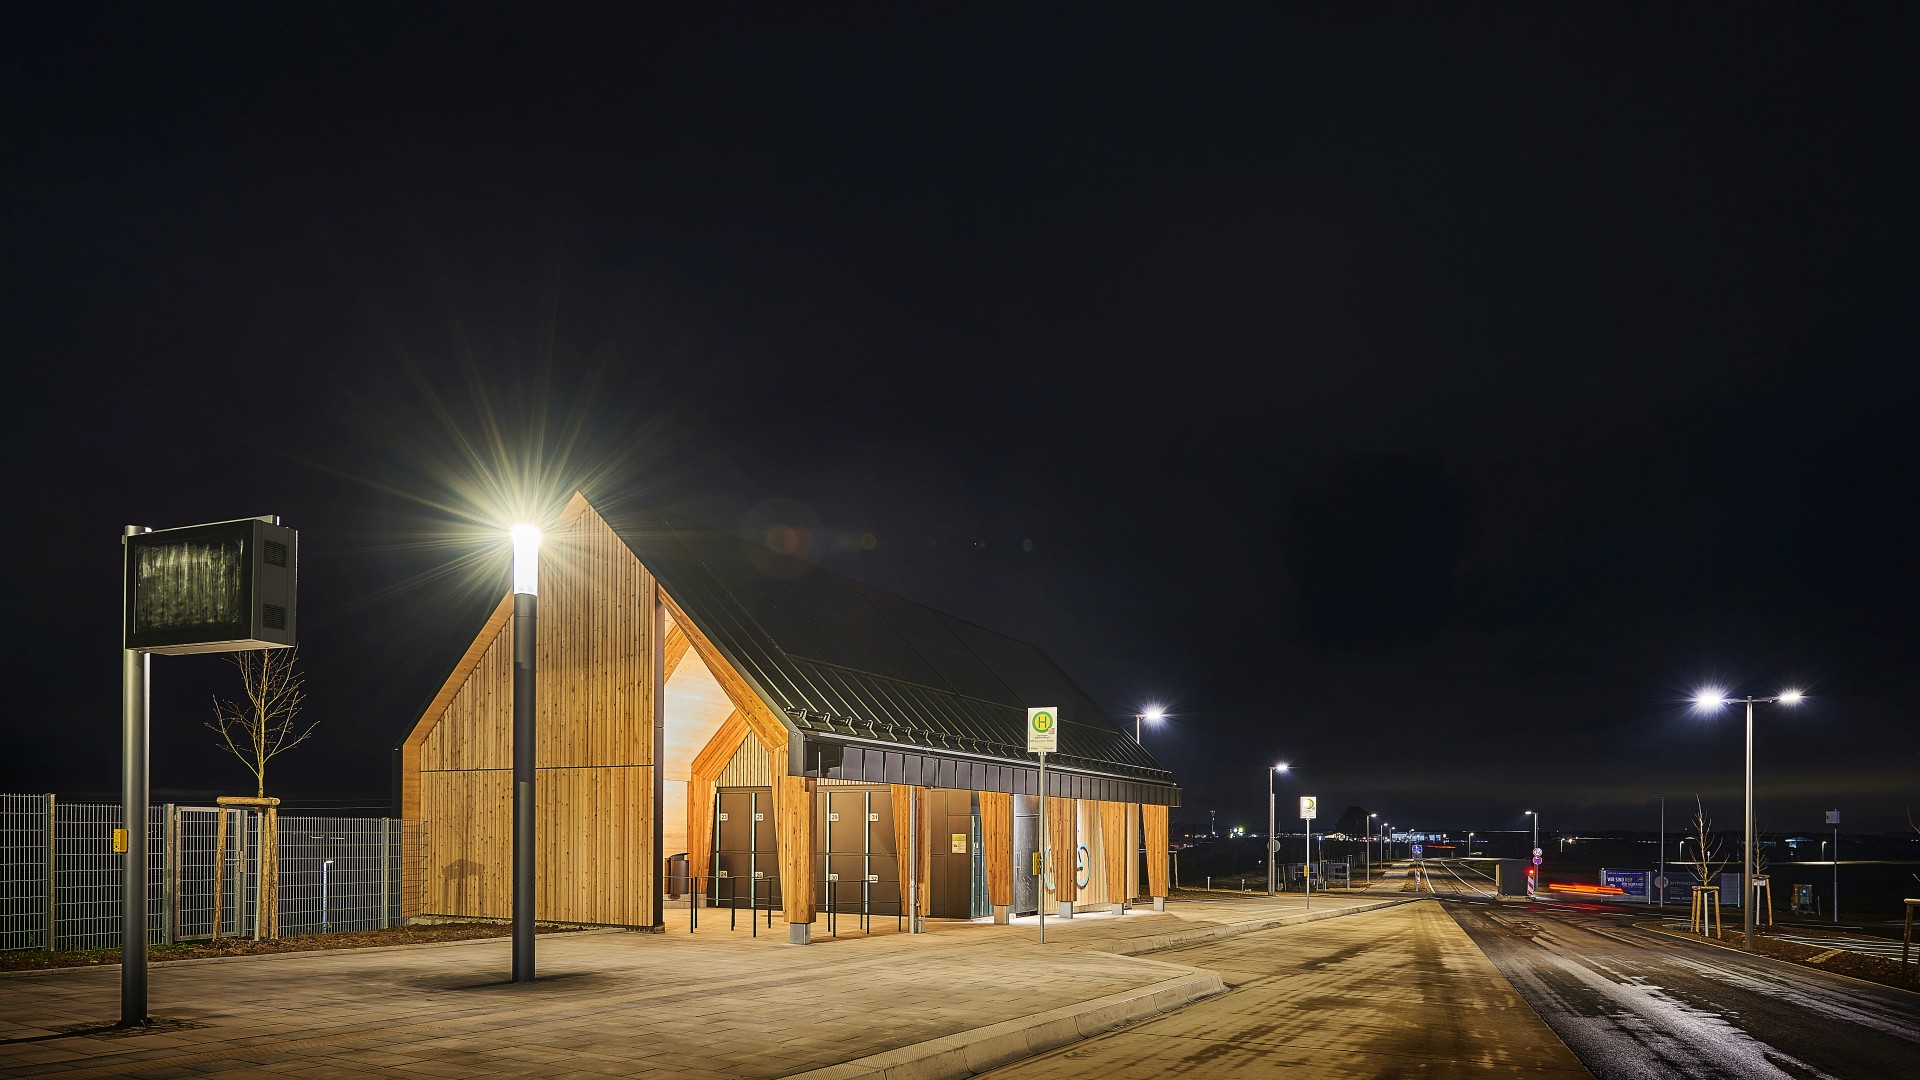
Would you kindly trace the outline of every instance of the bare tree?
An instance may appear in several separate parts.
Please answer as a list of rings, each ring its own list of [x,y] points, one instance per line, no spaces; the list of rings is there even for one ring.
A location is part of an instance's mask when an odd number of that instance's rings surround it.
[[[215,719],[205,725],[221,736],[222,744],[249,769],[256,779],[256,797],[264,797],[264,778],[269,760],[308,739],[318,721],[301,728],[295,723],[304,702],[303,677],[296,669],[297,648],[243,651],[228,655],[240,673],[244,700],[236,703],[214,696]]]
[[[1690,825],[1693,835],[1692,858],[1688,860],[1688,865],[1702,885],[1713,885],[1724,870],[1728,861],[1720,841],[1713,833],[1711,819],[1705,814],[1703,806],[1696,795],[1696,814]]]

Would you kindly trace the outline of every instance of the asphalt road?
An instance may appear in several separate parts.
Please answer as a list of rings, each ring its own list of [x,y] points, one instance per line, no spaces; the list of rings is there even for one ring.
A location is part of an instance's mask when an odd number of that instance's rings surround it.
[[[1480,898],[1470,875],[1455,880],[1446,867],[1429,864],[1429,878],[1454,919],[1597,1078],[1616,1078],[1882,1078],[1920,1076],[1920,996],[1637,929],[1630,924],[1638,915],[1607,911],[1598,905],[1498,903]]]

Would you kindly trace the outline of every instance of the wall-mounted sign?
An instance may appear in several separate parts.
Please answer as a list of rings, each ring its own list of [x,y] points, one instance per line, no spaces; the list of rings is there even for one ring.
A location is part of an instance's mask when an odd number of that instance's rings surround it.
[[[951,834],[951,854],[966,854],[968,850],[968,839],[967,834],[961,833]]]
[[[123,647],[165,655],[287,647],[296,644],[297,533],[273,520],[247,519],[126,536]]]
[[[1031,753],[1056,753],[1058,745],[1058,709],[1052,707],[1028,708],[1027,729],[1027,751]]]

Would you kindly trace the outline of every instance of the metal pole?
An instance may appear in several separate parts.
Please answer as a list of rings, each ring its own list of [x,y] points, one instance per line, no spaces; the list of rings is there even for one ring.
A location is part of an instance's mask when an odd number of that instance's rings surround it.
[[[1749,696],[1746,701],[1745,792],[1743,842],[1742,903],[1745,947],[1751,951],[1755,945],[1753,860],[1754,854],[1754,753],[1753,698]]]
[[[121,1028],[148,1025],[148,951],[147,926],[149,757],[148,750],[150,656],[145,652],[123,649],[123,736],[122,817],[126,835],[121,896],[122,931]],[[125,542],[123,538],[123,620],[129,583],[126,572]],[[143,526],[125,526],[122,537],[134,536],[150,531]]]
[[[1039,789],[1040,841],[1040,873],[1036,882],[1036,890],[1038,898],[1039,928],[1039,942],[1045,944],[1045,934],[1047,898],[1047,875],[1051,867],[1049,849],[1046,776],[1045,772],[1046,752],[1039,751]]]
[[[1312,842],[1311,819],[1303,819],[1303,823],[1306,834],[1306,864],[1303,868],[1303,887],[1305,895],[1305,908],[1310,911],[1311,896]]]
[[[1839,923],[1838,863],[1838,848],[1837,823],[1833,828],[1833,862],[1832,866],[1833,882],[1833,918],[1835,925]]]
[[[913,935],[920,932],[918,868],[919,861],[918,788],[913,786],[909,788],[909,839],[908,843],[909,861],[909,911],[907,919],[908,932]]]
[[[1279,848],[1276,831],[1276,816],[1274,774],[1276,770],[1270,767],[1266,770],[1269,778],[1269,828],[1266,837],[1266,843],[1269,850],[1266,862],[1268,871],[1268,896],[1276,895],[1275,885],[1275,865]]]
[[[1665,821],[1664,793],[1655,793],[1660,799],[1660,817],[1659,868],[1658,872],[1660,881],[1659,888],[1660,903],[1663,910],[1665,903],[1664,843]]]
[[[535,975],[534,888],[535,854],[535,696],[537,649],[537,595],[518,591],[514,595],[513,747],[514,757],[513,829],[512,976],[513,982],[532,982]]]

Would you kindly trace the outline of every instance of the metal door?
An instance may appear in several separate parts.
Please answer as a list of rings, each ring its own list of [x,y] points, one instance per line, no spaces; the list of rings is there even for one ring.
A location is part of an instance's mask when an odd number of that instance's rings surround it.
[[[891,796],[889,787],[826,787],[817,803],[816,835],[821,841],[815,860],[821,872],[821,912],[860,917],[879,915],[899,917],[901,909]]]
[[[1013,828],[1014,857],[1013,874],[1013,914],[1032,915],[1038,912],[1039,898],[1039,881],[1032,873],[1033,857],[1039,848],[1038,798],[1033,796],[1016,795]]]
[[[714,858],[715,876],[708,895],[712,906],[769,909],[780,906],[776,833],[770,788],[722,788],[717,791]]]

